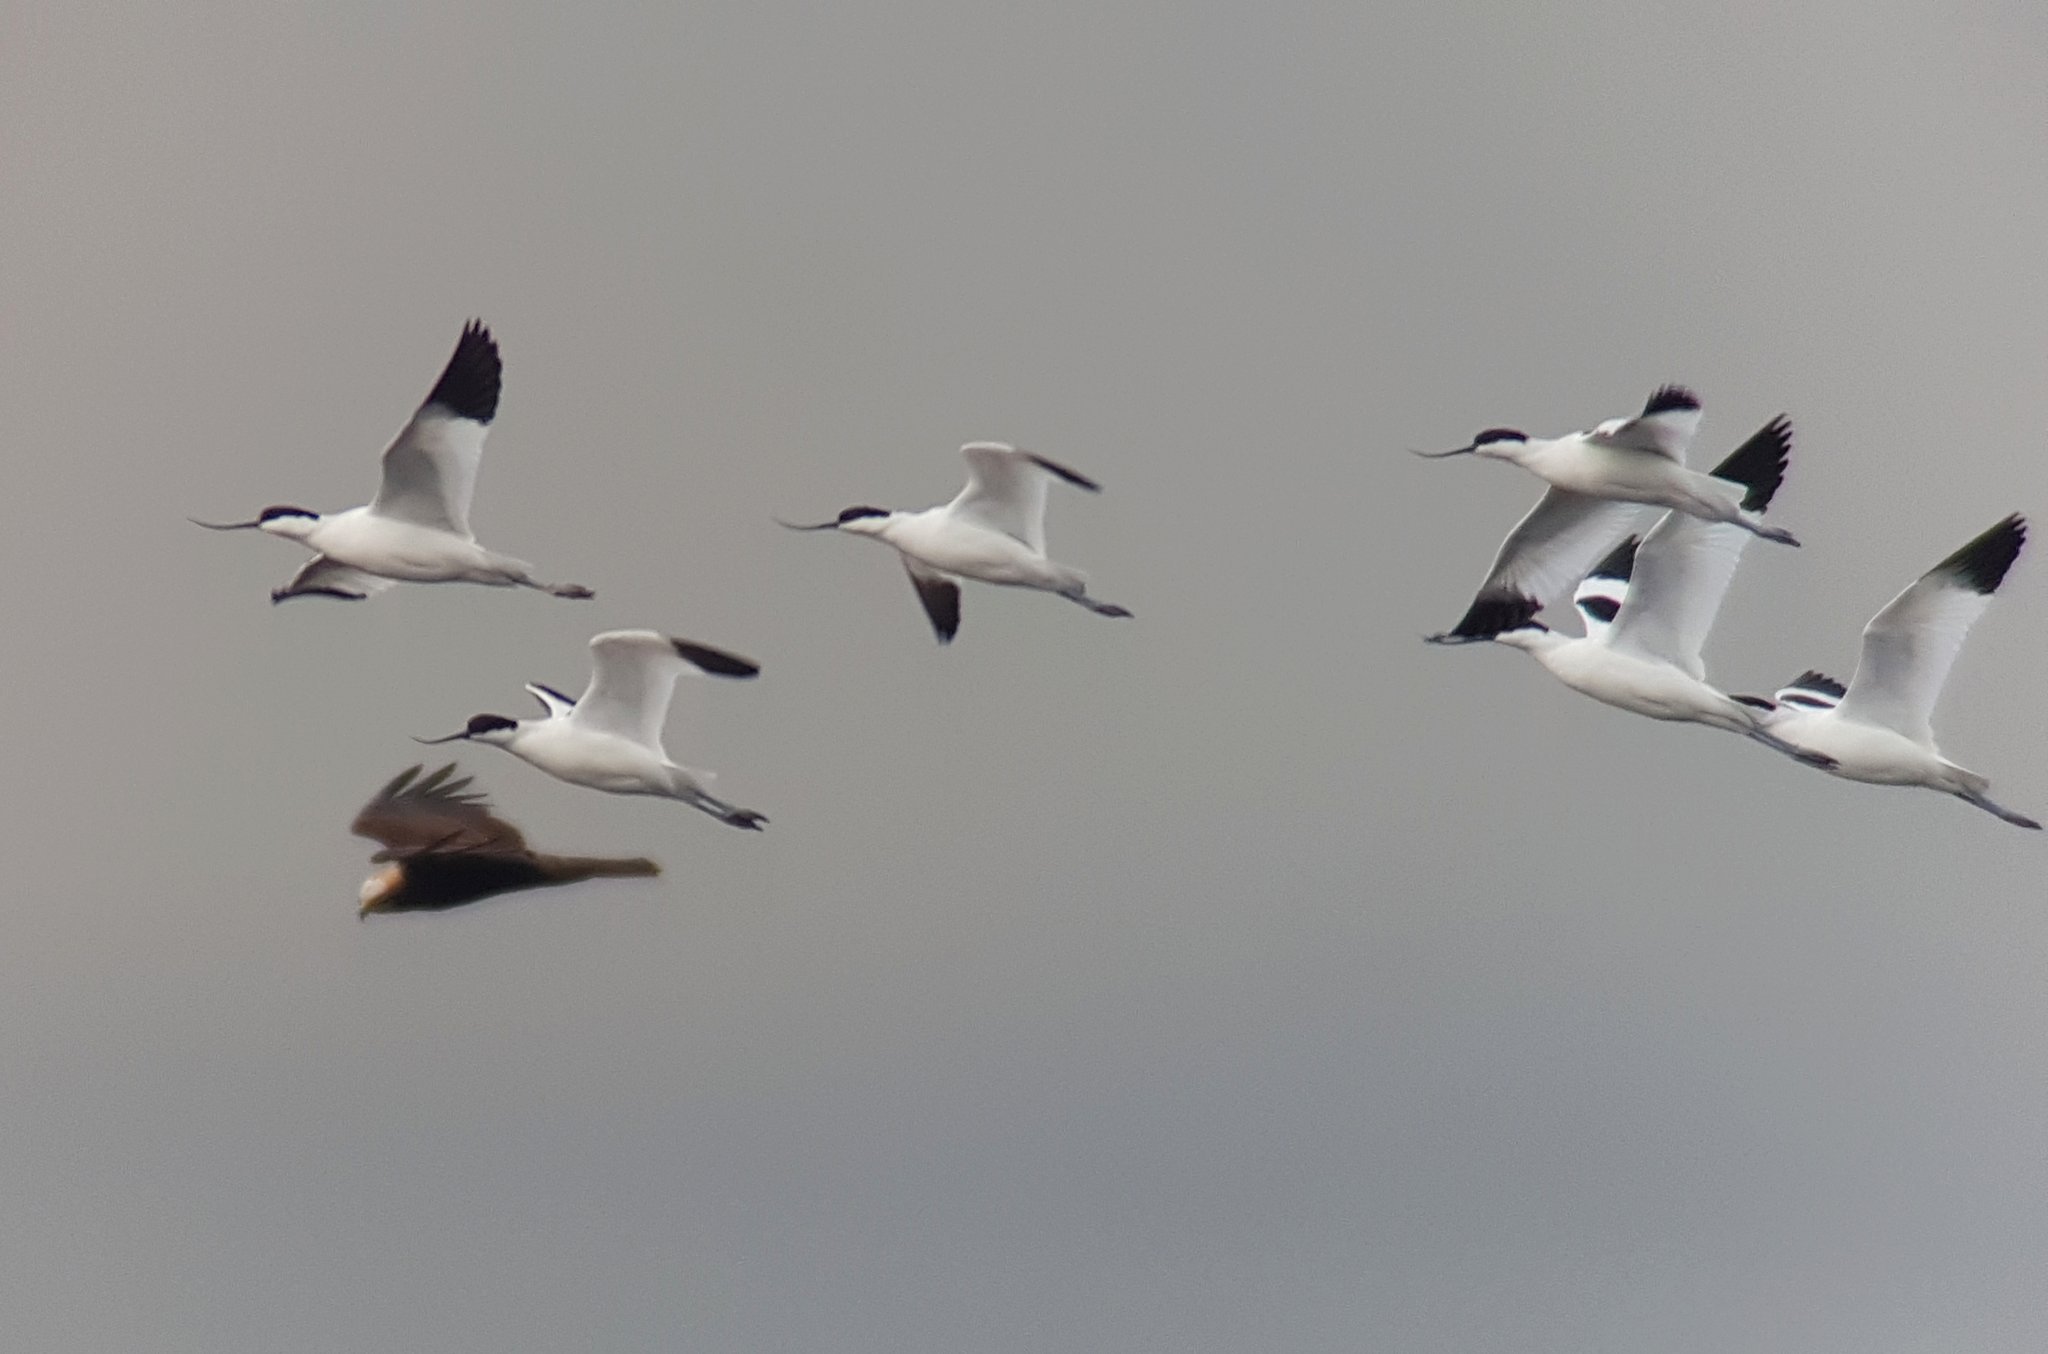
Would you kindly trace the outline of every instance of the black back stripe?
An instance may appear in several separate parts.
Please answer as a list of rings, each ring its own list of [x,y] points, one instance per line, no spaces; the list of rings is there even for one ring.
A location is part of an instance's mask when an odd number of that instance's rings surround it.
[[[1588,616],[1603,623],[1612,623],[1621,608],[1621,603],[1611,597],[1595,595],[1588,595],[1578,599],[1576,604],[1580,610]]]
[[[1067,467],[1035,453],[1027,452],[1023,454],[1035,465],[1074,486],[1093,492],[1100,492],[1100,486],[1097,482]]]

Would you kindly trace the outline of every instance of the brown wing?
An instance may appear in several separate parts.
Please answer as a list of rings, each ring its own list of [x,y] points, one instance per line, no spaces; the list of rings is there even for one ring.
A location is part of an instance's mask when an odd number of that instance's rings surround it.
[[[468,789],[471,777],[452,779],[457,767],[452,762],[423,777],[421,764],[400,773],[365,804],[350,827],[354,834],[378,841],[385,849],[375,859],[401,858],[422,853],[464,852],[497,855],[525,854],[526,849],[521,832],[492,813],[485,795]]]

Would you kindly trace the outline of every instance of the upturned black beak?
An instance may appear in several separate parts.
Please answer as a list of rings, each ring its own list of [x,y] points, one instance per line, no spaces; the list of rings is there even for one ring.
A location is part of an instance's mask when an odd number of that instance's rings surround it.
[[[837,520],[828,521],[815,524],[803,524],[793,523],[776,517],[771,519],[777,524],[791,530],[806,531],[812,531],[836,528],[839,524]]]
[[[1476,450],[1476,444],[1473,444],[1443,452],[1430,452],[1409,448],[1411,454],[1427,459],[1441,459],[1466,454],[1473,454]]]
[[[260,519],[238,523],[218,524],[187,518],[194,524],[212,530],[223,531],[258,528],[261,524]]]
[[[420,738],[413,735],[413,741],[425,745],[443,744],[450,741],[463,740],[469,738],[469,731],[465,730],[449,736],[438,738]]]

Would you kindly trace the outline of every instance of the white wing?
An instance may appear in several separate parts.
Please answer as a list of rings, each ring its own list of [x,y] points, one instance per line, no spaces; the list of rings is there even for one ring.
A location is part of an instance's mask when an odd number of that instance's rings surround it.
[[[1698,680],[1705,680],[1701,650],[1726,595],[1743,550],[1753,533],[1739,527],[1670,511],[1654,527],[1637,553],[1626,600],[1601,640],[1612,648],[1666,661]],[[1742,488],[1744,510],[1761,513],[1767,509],[1784,476],[1792,443],[1790,423],[1782,417],[1772,420],[1715,467],[1712,476]]]
[[[335,562],[324,555],[316,555],[301,568],[284,587],[271,593],[273,604],[296,596],[327,596],[351,600],[360,600],[382,592],[396,585],[394,580]]]
[[[1585,575],[1599,558],[1625,537],[1645,512],[1641,505],[1591,497],[1552,487],[1513,529],[1501,547],[1466,614],[1444,639],[1484,639],[1524,617],[1508,620],[1511,613],[1527,612],[1526,601],[1548,606]]]
[[[497,346],[482,322],[472,321],[464,330],[453,355],[427,399],[382,455],[382,483],[371,508],[377,515],[470,537],[468,517],[486,432],[495,415],[501,385],[501,366]]]
[[[565,694],[543,684],[537,683],[526,683],[525,689],[539,700],[549,718],[564,718],[575,708],[576,702]]]
[[[692,670],[730,677],[752,677],[759,672],[757,664],[710,647],[644,630],[604,632],[590,641],[595,663],[592,681],[567,717],[578,726],[624,738],[660,753],[661,736],[678,674]]]
[[[1971,625],[1982,615],[2025,541],[2025,521],[2016,514],[1998,523],[1924,574],[1877,614],[1864,629],[1859,664],[1836,711],[1841,718],[1890,729],[1932,748],[1931,714],[1942,687]]]
[[[1628,420],[1609,420],[1588,434],[1589,440],[1665,457],[1681,463],[1701,421],[1701,406],[1697,397],[1685,387],[1664,386],[1653,393],[1640,415]]]
[[[1099,491],[1099,484],[1050,459],[1000,443],[969,443],[961,449],[969,467],[968,483],[947,508],[953,515],[1010,536],[1039,554],[1044,552],[1044,520],[1050,476],[1091,491]]]

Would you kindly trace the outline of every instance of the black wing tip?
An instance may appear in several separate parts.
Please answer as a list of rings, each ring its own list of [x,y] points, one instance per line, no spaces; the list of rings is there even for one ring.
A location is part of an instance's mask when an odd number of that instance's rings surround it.
[[[1792,427],[1788,416],[1780,414],[1767,423],[1709,472],[1713,477],[1744,486],[1747,491],[1740,505],[1745,512],[1762,512],[1767,508],[1784,479],[1792,446]]]
[[[1700,399],[1690,388],[1676,384],[1665,384],[1655,390],[1645,404],[1642,416],[1647,417],[1674,411],[1699,411],[1702,407]]]
[[[1641,541],[1640,535],[1631,534],[1598,562],[1586,578],[1610,578],[1625,582],[1632,578],[1633,567]]]
[[[1810,669],[1803,672],[1787,685],[1788,689],[1801,689],[1813,691],[1838,699],[1845,697],[1847,689],[1845,684],[1817,670]]]
[[[958,632],[961,619],[961,589],[955,581],[942,577],[922,577],[912,572],[911,577],[915,590],[931,624],[936,640],[942,646],[950,644]]]
[[[1937,566],[1937,570],[1950,574],[1978,593],[1988,595],[1995,593],[2018,556],[2026,540],[2026,520],[2021,514],[2012,514],[1973,539]]]
[[[1730,699],[1749,707],[1765,710],[1776,709],[1776,703],[1768,698],[1753,695],[1740,694],[1731,694]]]
[[[1464,642],[1491,639],[1498,635],[1527,625],[1541,608],[1541,604],[1536,598],[1517,594],[1482,594],[1476,597],[1466,613],[1452,630],[1434,638],[1441,642]]]
[[[756,677],[760,671],[759,665],[747,659],[731,653],[683,639],[671,637],[670,642],[678,656],[708,674],[731,678],[744,679]]]
[[[502,365],[497,344],[483,321],[474,319],[468,322],[448,363],[425,403],[447,409],[458,417],[488,424],[494,419],[501,389]]]
[[[1026,457],[1035,465],[1067,483],[1091,492],[1101,492],[1101,487],[1098,482],[1070,468],[1041,455],[1031,452],[1025,452]]]

